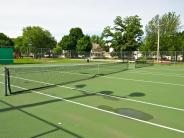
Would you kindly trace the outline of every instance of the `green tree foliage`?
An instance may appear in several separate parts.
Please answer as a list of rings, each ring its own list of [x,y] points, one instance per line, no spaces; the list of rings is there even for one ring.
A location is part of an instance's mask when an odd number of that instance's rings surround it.
[[[10,38],[4,34],[2,33],[0,33],[0,47],[9,46],[13,46],[14,44],[12,40],[10,39],[12,38]]]
[[[12,39],[14,43],[14,50],[19,53],[20,53],[23,47],[23,43],[22,38],[20,35],[19,37]]]
[[[81,28],[77,27],[76,28],[72,28],[70,31],[69,35],[73,40],[73,42],[74,40],[76,45],[77,43],[77,41],[84,36],[84,35]]]
[[[69,50],[74,49],[74,45],[75,45],[72,38],[68,35],[66,35],[62,37],[62,40],[58,43],[58,47],[59,46],[64,50]]]
[[[53,49],[53,53],[56,54],[61,54],[62,52],[62,50],[60,46],[58,45]]]
[[[83,37],[84,35],[82,31],[82,29],[77,27],[78,28],[71,28],[70,31],[69,35],[65,35],[58,44],[58,46],[64,50],[71,50],[75,51],[76,49],[77,41]]]
[[[114,21],[114,26],[112,27],[108,26],[104,28],[102,35],[102,36],[105,40],[106,46],[110,46],[109,45],[115,49],[115,51],[124,50],[128,51],[132,51],[136,50],[140,47],[142,35],[143,35],[142,26],[140,22],[142,20],[138,17],[140,16],[134,15],[136,16],[130,16],[123,19],[119,16],[118,15]]]
[[[132,16],[125,18],[125,20],[123,22],[124,27],[125,29],[124,33],[123,37],[124,36],[125,45],[126,50],[132,51],[133,49],[133,51],[138,49],[140,46],[143,33],[142,26],[140,22],[142,20],[137,16]]]
[[[145,49],[149,50],[153,50],[152,51],[157,49],[157,43],[158,35],[157,37],[158,27],[158,23],[159,21],[160,35],[160,50],[163,51],[173,51],[177,49],[176,47],[177,47],[175,42],[176,38],[177,35],[176,35],[180,28],[180,17],[178,14],[177,16],[175,12],[168,12],[159,18],[159,15],[157,15],[150,21],[149,22],[146,26],[146,35],[144,43]]]
[[[92,35],[90,39],[91,39],[91,42],[96,44],[100,44],[102,40],[100,36],[96,35]]]
[[[183,63],[184,61],[184,31],[182,32],[177,34],[177,40],[176,38],[177,44],[177,51],[182,51],[183,55],[182,54],[183,58]]]
[[[79,39],[77,43],[77,48],[75,49],[79,52],[90,52],[92,48],[92,43],[91,45],[90,37],[86,35],[86,36],[83,37]]]
[[[175,43],[175,47],[176,45],[175,50],[178,51],[184,51],[184,31],[182,32],[176,33],[176,35],[175,35],[173,40],[174,42],[172,43]]]
[[[57,43],[55,39],[48,30],[46,30],[38,26],[30,26],[23,29],[23,31],[22,39],[23,45],[26,47],[28,47],[33,50],[32,51],[33,53],[35,49],[40,48],[49,48],[53,49],[56,45]]]

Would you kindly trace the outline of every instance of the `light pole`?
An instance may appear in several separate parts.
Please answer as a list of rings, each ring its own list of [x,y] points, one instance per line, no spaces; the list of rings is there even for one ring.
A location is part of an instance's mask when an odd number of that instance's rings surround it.
[[[157,64],[159,61],[159,54],[160,44],[159,46],[160,40],[160,30],[159,17],[158,19],[158,23],[157,28],[158,26],[157,34],[158,34],[157,47]]]
[[[157,44],[157,64],[159,62],[160,50],[160,27],[164,24],[160,24],[159,19],[159,15],[158,17],[158,21],[157,24],[158,22],[157,27],[157,33],[158,37]]]

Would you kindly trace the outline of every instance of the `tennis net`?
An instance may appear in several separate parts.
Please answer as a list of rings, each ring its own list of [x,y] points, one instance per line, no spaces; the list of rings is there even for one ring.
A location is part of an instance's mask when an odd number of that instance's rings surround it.
[[[140,68],[144,67],[153,66],[154,65],[153,60],[136,60],[135,63],[135,68]]]
[[[37,89],[41,89],[45,88],[54,87],[58,85],[63,85],[80,81],[88,80],[102,75],[106,75],[123,71],[128,69],[128,63],[126,62],[116,62],[112,63],[108,63],[90,64],[70,65],[65,65],[61,66],[55,65],[57,66],[42,66],[28,67],[30,66],[22,67],[15,67],[5,68],[5,95],[28,91]],[[8,92],[9,89],[9,94]]]

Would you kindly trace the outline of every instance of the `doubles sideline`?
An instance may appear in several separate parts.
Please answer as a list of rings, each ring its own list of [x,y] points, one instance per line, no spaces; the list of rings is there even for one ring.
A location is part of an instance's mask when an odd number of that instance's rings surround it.
[[[176,72],[176,70],[180,72],[183,72],[184,70],[184,69],[175,69],[177,68],[173,69],[163,68],[155,67],[157,68],[150,67],[146,69],[154,70],[158,70],[161,71],[161,70],[166,71],[166,70],[174,72]]]
[[[172,73],[164,73],[164,74],[160,72],[152,72],[152,73],[145,71],[141,71],[135,70],[137,71],[130,71],[126,73],[130,73],[141,74],[145,74],[159,76],[172,77],[184,78],[184,75]]]
[[[141,80],[135,79],[131,79],[120,77],[105,76],[99,76],[103,78],[116,79],[120,80],[133,81],[138,82],[151,83],[155,84],[168,85],[179,86],[184,87],[184,84],[171,83],[167,82],[163,82],[153,81]],[[72,72],[62,72],[65,73],[72,74],[81,75],[85,75],[92,76],[88,74],[83,74]]]
[[[133,81],[138,82],[151,83],[156,84],[169,85],[177,86],[184,87],[184,84],[171,83],[165,82],[153,81],[141,80],[135,79],[131,79],[119,77],[113,77],[105,76],[101,76],[105,78],[116,79],[122,80]]]

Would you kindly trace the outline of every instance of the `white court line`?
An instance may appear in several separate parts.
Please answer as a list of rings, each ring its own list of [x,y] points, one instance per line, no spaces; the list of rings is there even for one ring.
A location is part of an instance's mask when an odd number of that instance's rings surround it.
[[[151,81],[142,80],[132,79],[125,78],[119,77],[104,76],[99,76],[103,78],[116,79],[121,80],[134,81],[141,82],[150,83],[157,84],[168,85],[179,86],[184,87],[184,84],[171,83],[165,82]],[[70,72],[65,72],[63,73],[74,74],[86,75],[90,76],[92,75],[87,74],[83,74]]]
[[[184,72],[184,69],[169,69],[157,68],[148,68],[150,67],[146,68],[147,69],[153,70],[166,71],[166,70],[176,72],[176,71],[183,72]]]
[[[184,111],[184,109],[174,107],[162,105],[157,104],[153,103],[149,103],[149,102],[142,101],[131,99],[124,98],[116,96],[110,95],[99,93],[94,92],[87,90],[79,89],[71,87],[66,86],[62,85],[64,86],[57,86],[59,87],[68,88],[69,89],[81,91],[86,92],[90,94],[94,94],[108,97],[119,99],[127,101],[129,101],[145,104],[155,106],[166,108],[180,111]]]
[[[67,88],[73,90],[77,90],[85,92],[92,94],[96,93],[94,94],[98,95],[114,98],[124,100],[134,102],[145,104],[159,107],[171,109],[180,111],[184,111],[184,109],[180,108],[173,107],[169,106],[163,105],[152,103],[147,102],[143,101],[139,101],[137,100],[124,98],[116,96],[109,95],[105,94],[98,93],[87,90],[78,89],[62,85],[63,86],[59,85],[55,85],[58,86],[56,87]],[[30,81],[34,82],[39,83],[50,85],[54,85],[56,84],[54,84],[45,82],[39,81],[28,79],[27,79],[20,77],[16,77],[12,76],[12,78],[15,78],[23,80]]]
[[[105,76],[99,76],[103,78],[116,79],[121,80],[134,81],[143,82],[157,84],[168,85],[179,86],[184,87],[184,84],[171,83],[165,82],[150,81],[143,80],[131,79],[119,77],[115,77]],[[92,76],[88,74],[84,74],[69,72],[65,72],[63,73],[74,74],[79,75],[83,75]]]
[[[64,99],[64,98],[51,95],[40,92],[39,91],[31,90],[31,91],[40,95],[42,95],[56,99],[58,99],[66,102],[71,103],[85,107],[96,110],[107,113],[118,116],[123,117],[127,119],[133,120],[139,122],[147,124],[158,127],[166,129],[172,131],[184,134],[184,131],[179,129],[174,128],[162,125],[150,122],[138,119],[124,115],[109,111],[102,109],[89,105],[77,102],[70,100]],[[25,88],[11,85],[13,86],[11,87],[16,87],[24,90],[28,90]]]
[[[166,74],[171,75],[177,75],[175,76],[179,75],[183,75],[183,72],[182,74],[178,73],[174,73],[168,72],[164,71],[166,72],[160,71],[155,71],[157,72],[151,71],[153,73],[164,73],[166,76]],[[147,71],[143,70],[136,69],[132,70],[128,70],[131,72],[151,72],[147,70],[145,70]]]
[[[181,75],[177,74],[165,74],[157,72],[152,72],[152,73],[145,71],[129,71],[128,73],[142,74],[146,74],[150,75],[161,76],[171,77],[175,77],[184,78],[184,76],[180,74]]]
[[[150,83],[157,84],[168,85],[179,86],[184,87],[184,84],[171,83],[165,82],[150,81],[143,80],[131,79],[119,77],[115,77],[105,76],[101,76],[99,77],[105,78],[114,79],[123,80],[132,81],[141,82]],[[78,74],[80,73],[63,72],[65,73],[74,74]],[[86,74],[81,74],[79,75],[86,75],[90,76],[92,75]]]
[[[132,79],[124,78],[120,77],[122,78],[118,77],[114,77],[102,76],[102,77],[106,78],[115,79],[124,80],[131,81],[140,82],[151,83],[156,84],[169,85],[177,86],[184,87],[184,84],[171,83],[165,82],[151,81],[142,80]]]

